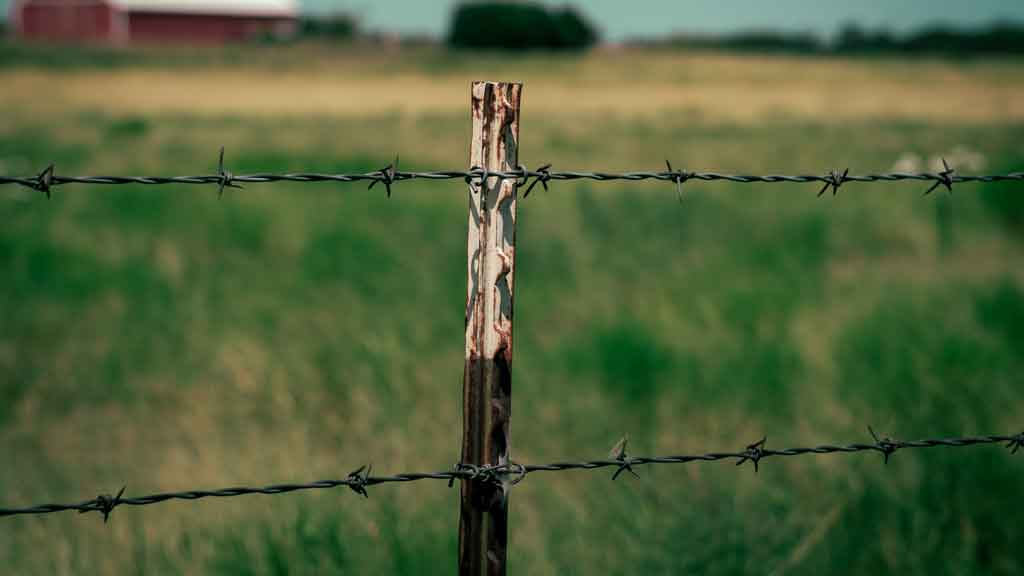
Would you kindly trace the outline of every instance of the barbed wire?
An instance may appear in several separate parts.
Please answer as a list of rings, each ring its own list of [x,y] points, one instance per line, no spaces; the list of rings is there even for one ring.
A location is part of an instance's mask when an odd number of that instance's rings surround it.
[[[224,168],[224,148],[220,150],[217,174],[183,176],[57,176],[53,163],[34,177],[0,176],[0,185],[21,185],[43,193],[49,198],[54,187],[72,184],[117,185],[216,185],[221,196],[226,188],[241,188],[244,183],[297,182],[307,183],[328,182],[345,183],[368,182],[371,189],[378,183],[382,184],[388,197],[392,195],[392,186],[400,182],[412,180],[439,180],[462,179],[468,184],[499,180],[516,180],[518,186],[526,186],[525,197],[540,183],[546,191],[552,181],[588,180],[601,182],[616,181],[661,181],[675,183],[678,195],[682,198],[683,185],[691,181],[724,181],[736,183],[812,183],[823,184],[818,196],[831,189],[834,196],[844,184],[910,181],[932,182],[932,186],[926,191],[925,196],[941,186],[951,193],[954,184],[1024,181],[1024,172],[993,175],[960,175],[942,159],[944,170],[936,172],[895,172],[874,174],[852,175],[847,170],[831,170],[823,174],[783,175],[779,174],[753,175],[677,170],[666,160],[667,171],[636,171],[614,172],[584,171],[553,171],[548,163],[532,171],[522,166],[510,171],[491,171],[478,167],[462,170],[398,171],[398,159],[381,169],[363,173],[321,173],[315,172],[234,174]]]
[[[280,484],[261,487],[234,487],[212,490],[197,490],[161,493],[137,497],[123,497],[125,486],[115,495],[105,494],[77,504],[47,504],[21,508],[0,508],[0,516],[37,515],[64,511],[101,512],[105,523],[116,506],[143,506],[171,500],[195,500],[214,497],[230,497],[254,494],[274,495],[307,490],[336,488],[345,485],[354,492],[368,498],[367,488],[378,484],[411,482],[426,480],[446,480],[450,488],[456,479],[481,482],[495,486],[509,486],[517,484],[531,473],[615,468],[612,479],[627,471],[639,477],[634,467],[640,466],[735,460],[736,467],[750,461],[757,473],[761,461],[769,458],[833,454],[849,454],[867,451],[880,452],[887,465],[891,455],[898,450],[940,447],[962,447],[1004,443],[1014,454],[1024,447],[1024,432],[1007,436],[999,435],[925,439],[905,441],[879,436],[869,427],[873,442],[782,449],[778,450],[766,448],[767,436],[738,452],[710,452],[686,455],[635,457],[627,454],[628,436],[619,441],[608,458],[602,459],[527,465],[512,462],[498,465],[479,465],[459,463],[447,471],[419,473],[405,473],[387,476],[373,476],[371,465],[361,466],[343,479],[324,480],[301,484]]]

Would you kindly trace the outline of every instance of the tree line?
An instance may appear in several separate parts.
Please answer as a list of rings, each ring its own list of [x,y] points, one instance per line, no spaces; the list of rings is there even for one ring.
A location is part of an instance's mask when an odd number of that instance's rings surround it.
[[[770,29],[714,35],[680,34],[659,38],[646,38],[627,41],[631,45],[667,47],[685,49],[703,49],[811,54],[936,54],[959,55],[982,54],[1024,54],[1024,23],[1002,22],[980,28],[962,28],[950,26],[931,26],[907,33],[897,33],[885,28],[869,29],[853,23],[845,24],[831,40],[810,32],[790,32]],[[499,0],[466,2],[457,5],[452,12],[444,42],[453,49],[480,49],[510,51],[551,50],[584,50],[600,42],[600,33],[582,11],[570,5],[552,7],[536,2],[516,2]],[[305,17],[301,28],[303,37],[339,40],[374,37],[363,32],[357,19],[350,15],[343,13]]]

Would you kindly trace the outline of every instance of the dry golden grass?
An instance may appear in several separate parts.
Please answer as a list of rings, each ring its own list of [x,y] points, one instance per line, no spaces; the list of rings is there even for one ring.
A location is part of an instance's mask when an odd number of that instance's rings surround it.
[[[1024,118],[1024,75],[1011,73],[1019,67],[1015,62],[966,62],[931,60],[874,61],[826,58],[769,57],[625,51],[620,53],[600,53],[570,61],[557,57],[493,58],[469,61],[426,53],[298,53],[284,66],[281,62],[232,65],[215,62],[195,70],[164,67],[78,70],[72,73],[57,69],[15,68],[0,72],[6,90],[0,95],[0,104],[6,109],[92,109],[115,114],[181,113],[220,116],[365,116],[391,112],[412,115],[464,112],[468,81],[484,77],[526,81],[525,105],[527,114],[606,114],[627,117],[681,113],[694,120],[751,122],[774,118],[851,120],[873,118],[972,122],[1015,121]],[[438,60],[427,69],[411,67],[403,60]]]

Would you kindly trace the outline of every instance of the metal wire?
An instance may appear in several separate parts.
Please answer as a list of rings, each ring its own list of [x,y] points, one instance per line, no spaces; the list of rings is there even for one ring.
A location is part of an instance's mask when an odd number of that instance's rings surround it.
[[[520,186],[526,186],[525,198],[538,183],[547,190],[549,181],[589,180],[601,182],[654,180],[674,183],[681,199],[683,185],[691,180],[743,183],[823,183],[819,196],[831,189],[834,195],[846,183],[917,181],[933,183],[925,195],[942,185],[951,193],[954,183],[1024,181],[1024,172],[995,175],[959,175],[943,160],[944,170],[934,173],[891,173],[856,175],[833,170],[823,175],[744,175],[676,170],[666,161],[667,171],[630,171],[617,173],[588,171],[552,171],[549,163],[533,171],[520,166],[510,171],[490,171],[477,167],[462,171],[401,171],[397,169],[398,160],[379,170],[365,173],[260,173],[235,175],[224,168],[224,148],[220,152],[217,174],[189,176],[57,176],[52,164],[34,177],[0,176],[0,184],[21,185],[43,193],[49,198],[54,187],[71,184],[118,185],[217,185],[219,195],[227,188],[241,188],[243,183],[294,182],[369,182],[369,188],[381,183],[390,198],[394,183],[410,180],[442,180],[461,179],[470,185],[512,179]],[[447,480],[450,486],[457,479],[513,486],[531,473],[616,468],[613,480],[626,470],[635,475],[634,466],[732,460],[738,465],[751,462],[757,471],[761,460],[772,457],[835,454],[875,451],[882,453],[887,461],[896,450],[938,447],[961,447],[1005,442],[1014,454],[1024,446],[1024,435],[947,438],[900,441],[879,437],[871,431],[874,442],[774,450],[765,448],[766,438],[750,445],[740,452],[709,452],[701,454],[645,457],[627,456],[625,439],[620,442],[614,457],[606,459],[533,465],[510,463],[502,465],[478,465],[459,463],[452,470],[428,473],[407,473],[388,476],[372,476],[370,466],[361,467],[342,479],[306,483],[161,493],[137,497],[123,497],[124,486],[115,497],[107,494],[76,504],[47,504],[23,508],[0,508],[0,516],[53,513],[62,511],[101,512],[106,522],[112,510],[120,505],[143,506],[171,500],[195,500],[212,497],[229,497],[253,494],[280,494],[303,490],[324,489],[345,486],[367,498],[367,487],[379,484],[428,480]]]
[[[105,523],[113,509],[120,505],[141,506],[172,500],[195,500],[213,497],[230,497],[254,494],[275,495],[298,491],[346,486],[358,494],[369,497],[366,488],[378,484],[412,482],[426,480],[447,480],[450,486],[458,479],[508,486],[516,484],[532,473],[615,468],[614,479],[625,470],[636,475],[633,466],[673,464],[734,460],[737,466],[751,461],[757,471],[761,461],[769,458],[833,454],[848,454],[869,451],[883,453],[886,463],[896,450],[941,447],[962,447],[1003,443],[1014,453],[1024,447],[1024,432],[1010,436],[996,435],[902,441],[878,436],[869,428],[874,442],[795,448],[776,450],[765,448],[766,438],[747,446],[742,452],[710,452],[698,454],[643,457],[632,457],[627,454],[625,438],[618,444],[611,457],[602,459],[529,465],[510,463],[502,465],[478,465],[459,463],[452,470],[423,473],[406,473],[387,476],[373,476],[371,466],[362,466],[343,479],[325,480],[301,484],[280,484],[261,487],[233,487],[214,490],[197,490],[161,493],[136,497],[123,497],[124,487],[116,496],[106,495],[75,504],[47,504],[21,508],[0,508],[0,516],[35,515],[74,510],[82,513],[95,511],[102,513]]]
[[[937,172],[898,172],[874,174],[850,175],[848,169],[842,172],[833,170],[821,175],[808,174],[798,175],[750,175],[674,170],[666,160],[667,171],[598,172],[594,171],[551,171],[549,163],[533,171],[520,166],[510,171],[490,171],[477,167],[464,170],[402,171],[397,169],[397,160],[380,170],[363,173],[318,173],[314,172],[233,174],[224,168],[222,148],[216,174],[185,176],[61,176],[56,174],[52,164],[35,177],[0,176],[0,185],[10,184],[25,186],[49,195],[54,187],[70,184],[115,185],[216,185],[221,195],[225,187],[240,188],[243,183],[294,182],[312,183],[323,182],[369,182],[370,189],[378,183],[382,184],[390,198],[393,184],[410,180],[442,180],[461,179],[469,183],[511,179],[524,186],[528,185],[524,198],[539,182],[546,190],[550,181],[588,180],[601,182],[654,180],[674,183],[681,196],[683,184],[689,181],[725,181],[737,183],[819,183],[824,185],[819,196],[831,188],[834,195],[845,183],[868,183],[909,181],[932,182],[927,195],[941,185],[951,192],[953,185],[958,183],[1024,181],[1024,172],[995,175],[960,175],[943,160],[944,170]]]

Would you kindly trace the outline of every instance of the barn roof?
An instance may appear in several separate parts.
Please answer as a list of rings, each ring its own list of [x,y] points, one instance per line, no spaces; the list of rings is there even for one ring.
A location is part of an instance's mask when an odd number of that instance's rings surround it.
[[[130,11],[166,12],[179,13],[226,14],[262,15],[271,16],[297,16],[297,0],[111,0],[112,4]]]

